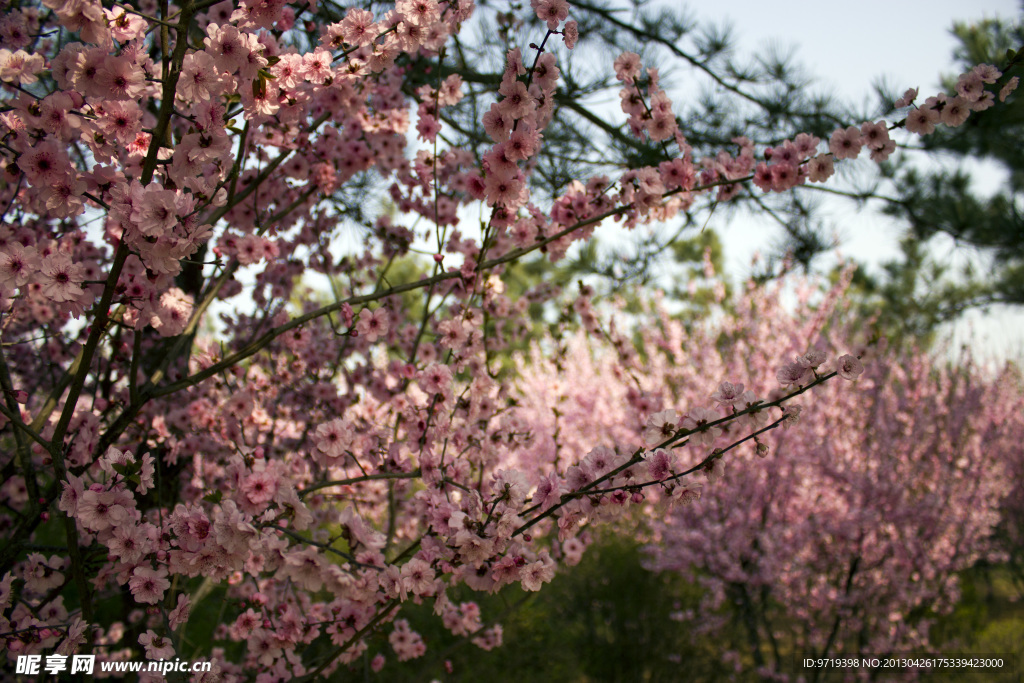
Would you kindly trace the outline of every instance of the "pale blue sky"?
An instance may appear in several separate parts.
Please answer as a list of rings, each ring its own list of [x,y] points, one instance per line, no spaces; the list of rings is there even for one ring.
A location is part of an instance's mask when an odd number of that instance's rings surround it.
[[[717,3],[688,3],[689,11],[702,20],[731,21],[742,44],[756,50],[773,42],[785,47],[795,46],[797,59],[825,82],[836,86],[838,94],[856,101],[869,92],[869,86],[877,77],[886,75],[911,87],[920,86],[924,88],[937,85],[938,72],[951,69],[951,52],[956,43],[949,33],[954,21],[996,17],[1013,18],[1021,13],[1018,0],[990,0],[910,2],[906,0],[863,0],[851,3],[809,2],[798,0],[725,0]]]

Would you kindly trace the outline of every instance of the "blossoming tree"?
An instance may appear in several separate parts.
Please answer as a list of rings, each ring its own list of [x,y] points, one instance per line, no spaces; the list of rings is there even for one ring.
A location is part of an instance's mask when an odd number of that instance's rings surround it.
[[[486,627],[474,605],[448,599],[454,585],[489,591],[514,582],[535,591],[552,577],[580,525],[624,509],[656,484],[685,498],[698,471],[720,467],[715,453],[680,471],[661,446],[713,444],[722,429],[772,429],[796,414],[783,408],[791,396],[863,370],[857,354],[839,349],[828,372],[806,354],[778,375],[793,390],[776,396],[753,396],[732,415],[693,406],[679,423],[660,413],[646,438],[624,453],[581,446],[541,477],[518,466],[536,431],[494,369],[494,357],[523,330],[526,305],[554,294],[542,285],[516,301],[504,294],[504,267],[537,252],[557,260],[605,219],[633,227],[671,218],[705,194],[726,202],[744,182],[768,193],[828,179],[835,159],[854,158],[865,146],[877,160],[892,153],[891,126],[926,135],[937,124],[956,125],[1017,85],[990,65],[966,73],[956,95],[905,99],[906,120],[838,129],[826,144],[809,133],[775,145],[759,164],[755,142],[737,137],[734,149],[696,159],[654,68],[627,52],[614,62],[630,136],[662,156],[661,162],[569,182],[552,202],[532,203],[529,185],[560,86],[559,58],[580,36],[563,0],[540,0],[531,8],[541,27],[530,46],[510,46],[482,124],[489,140],[482,156],[445,144],[440,118],[463,97],[462,78],[446,69],[448,51],[475,11],[471,0],[403,0],[383,11],[271,0],[118,2],[48,0],[11,7],[1,24],[0,333],[2,544],[0,551],[0,627],[6,655],[92,653],[106,659],[212,657],[218,666],[207,677],[310,679],[369,656],[376,670],[385,664],[378,633],[398,659],[417,657],[427,646],[400,616],[404,602],[430,600],[446,627],[487,649],[501,643],[500,627]],[[332,277],[334,301],[288,303],[305,272]],[[432,260],[423,277],[398,282],[396,264],[424,243]],[[222,608],[211,639],[197,637],[193,611],[212,601]],[[366,216],[365,194],[382,187],[398,212]],[[362,239],[339,251],[336,237],[349,224],[362,225]],[[482,213],[478,232],[455,229],[473,207]],[[579,300],[588,329],[601,321]],[[415,312],[401,303],[411,292],[423,302]]]
[[[631,523],[647,531],[650,569],[681,573],[705,589],[698,611],[679,613],[697,635],[737,634],[738,642],[720,641],[725,659],[745,664],[760,676],[813,674],[801,668],[802,657],[849,656],[927,649],[930,622],[957,603],[957,573],[983,558],[998,561],[1006,555],[994,533],[1001,517],[1013,526],[1019,499],[1010,494],[1020,462],[1022,392],[1019,371],[1009,366],[999,377],[973,366],[966,357],[956,370],[920,350],[892,349],[879,342],[864,348],[866,368],[854,387],[827,385],[802,407],[796,427],[747,436],[769,424],[763,411],[747,413],[742,422],[692,435],[686,448],[656,450],[647,457],[650,479],[699,466],[703,476],[682,486],[655,485],[636,498]],[[552,357],[537,351],[520,379],[525,394],[534,398],[527,421],[537,426],[533,442],[521,451],[523,469],[544,470],[595,441],[607,446],[642,441],[652,448],[680,426],[709,423],[783,393],[779,386],[807,382],[814,375],[807,367],[835,354],[835,348],[871,340],[853,321],[845,278],[821,296],[806,282],[795,288],[802,298],[798,314],[782,303],[788,287],[749,288],[739,303],[691,324],[668,314],[663,301],[653,307],[659,323],[645,327],[635,348],[612,333],[569,336]],[[610,456],[598,448],[577,465],[584,479],[594,476],[591,463]],[[831,367],[845,377],[856,364],[849,356],[815,368],[818,374]],[[576,561],[584,545],[577,539],[562,545],[568,562]],[[708,376],[752,379],[742,384],[724,381],[713,391],[706,386]],[[777,368],[776,352],[798,356],[797,362]],[[667,513],[652,503],[666,497],[672,509]],[[709,284],[724,293],[721,281]]]

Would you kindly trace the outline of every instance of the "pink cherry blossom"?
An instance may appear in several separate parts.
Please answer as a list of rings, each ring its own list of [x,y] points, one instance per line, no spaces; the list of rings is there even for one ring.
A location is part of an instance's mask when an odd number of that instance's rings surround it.
[[[576,21],[567,21],[563,28],[563,40],[566,48],[572,50],[579,38],[578,25]]]
[[[648,419],[643,434],[644,443],[649,446],[654,446],[667,440],[673,436],[679,428],[680,422],[675,410],[666,410],[651,415]]]
[[[137,564],[147,552],[152,551],[152,545],[148,539],[142,526],[118,526],[113,529],[112,534],[105,543],[112,554],[127,564]]]
[[[389,327],[389,320],[387,308],[379,308],[374,311],[367,309],[360,310],[359,320],[356,326],[356,329],[360,336],[365,338],[368,342],[372,343],[388,333]]]
[[[935,131],[935,124],[939,122],[941,116],[939,112],[929,107],[918,107],[908,112],[906,120],[906,126],[908,131],[921,135],[928,135]]]
[[[58,302],[65,302],[74,300],[84,295],[84,291],[80,286],[84,279],[84,269],[81,264],[73,263],[70,257],[64,254],[54,252],[41,260],[39,271],[37,278],[42,286],[42,294],[49,299]]]
[[[94,490],[90,489],[83,492],[77,503],[77,516],[79,520],[85,527],[94,531],[102,531],[125,522],[128,518],[128,512],[123,503],[123,498],[113,491]]]
[[[13,287],[24,287],[40,268],[41,263],[35,248],[26,247],[18,243],[12,243],[5,246],[3,251],[0,251],[0,283]]]
[[[169,624],[171,629],[174,630],[179,626],[187,622],[189,618],[191,610],[191,600],[188,595],[183,593],[178,595],[176,607],[169,612]]]
[[[808,179],[812,182],[824,182],[834,174],[834,167],[832,157],[827,155],[818,155],[810,160],[807,166],[808,172]]]
[[[179,81],[182,97],[199,102],[208,100],[222,90],[223,81],[217,64],[212,56],[204,51],[190,53],[184,58],[181,77]]]
[[[421,636],[410,629],[408,621],[403,619],[395,620],[395,627],[388,639],[399,661],[404,661],[422,656],[426,648]]]
[[[918,94],[918,89],[912,88],[905,91],[904,95],[894,103],[894,107],[898,109],[910,106],[914,101]]]
[[[744,392],[744,384],[735,384],[725,381],[720,384],[718,390],[710,396],[713,400],[722,405],[730,405],[736,403],[742,396]]]
[[[405,21],[418,26],[428,26],[438,19],[440,15],[440,9],[436,0],[399,0],[396,3],[396,11],[402,15]]]
[[[712,410],[701,408],[694,408],[689,411],[682,423],[682,428],[695,432],[688,436],[695,444],[711,447],[722,432],[721,428],[707,426],[721,417]]]
[[[940,114],[940,117],[943,124],[950,127],[957,127],[963,124],[967,119],[971,112],[970,103],[966,100],[959,97],[955,97],[947,100]]]
[[[19,168],[24,171],[29,180],[35,185],[45,185],[60,179],[68,167],[69,162],[66,154],[58,148],[57,143],[54,139],[48,137],[32,147],[24,154],[19,162]]]
[[[172,288],[161,295],[159,305],[156,309],[151,324],[162,336],[170,337],[180,335],[185,329],[193,309],[193,301],[191,296],[186,294],[178,288]]]
[[[97,82],[105,91],[106,97],[113,100],[133,100],[141,96],[145,88],[145,74],[136,64],[124,57],[107,56],[97,75]]]
[[[531,0],[531,4],[537,15],[540,20],[546,22],[548,29],[553,31],[558,28],[558,25],[567,18],[569,10],[569,3],[565,0]]]
[[[1007,82],[1000,90],[998,97],[1000,102],[1005,102],[1011,93],[1015,91],[1019,83],[1019,76],[1015,76],[1010,79]]]
[[[616,58],[614,65],[615,72],[618,79],[627,83],[632,83],[636,76],[639,75],[641,66],[639,54],[630,52],[625,52]]]
[[[162,567],[156,570],[145,566],[139,566],[134,569],[128,582],[131,591],[136,601],[142,603],[155,604],[162,599],[164,593],[171,585],[167,578],[167,570]]]
[[[21,85],[29,85],[38,81],[37,74],[44,69],[45,60],[42,56],[34,53],[27,53],[23,50],[11,51],[7,49],[0,49],[0,80]]]
[[[173,645],[170,639],[159,635],[151,629],[139,636],[139,644],[145,648],[147,658],[165,660],[173,659],[175,655]]]
[[[63,585],[64,581],[64,574],[60,571],[64,569],[64,560],[59,556],[52,556],[48,559],[39,553],[31,553],[27,558],[23,576],[26,590],[41,595],[56,587]]]
[[[860,360],[854,356],[847,354],[840,357],[837,362],[837,371],[840,377],[847,380],[856,380],[864,371],[864,367]]]
[[[829,148],[836,159],[855,159],[859,154],[864,143],[861,131],[852,126],[845,129],[840,128],[833,132],[829,142]]]
[[[667,478],[674,467],[676,459],[673,452],[663,449],[657,449],[647,457],[650,478],[656,480],[661,480]]]
[[[343,36],[345,41],[353,45],[362,46],[370,44],[376,36],[378,31],[374,23],[372,13],[366,10],[358,8],[350,8],[345,18],[341,23]]]
[[[776,376],[780,385],[784,386],[804,384],[812,380],[813,376],[810,366],[795,360],[795,362],[784,364],[778,371]]]
[[[351,438],[345,423],[340,417],[327,423],[318,426],[315,433],[317,448],[329,458],[338,458],[342,456]]]

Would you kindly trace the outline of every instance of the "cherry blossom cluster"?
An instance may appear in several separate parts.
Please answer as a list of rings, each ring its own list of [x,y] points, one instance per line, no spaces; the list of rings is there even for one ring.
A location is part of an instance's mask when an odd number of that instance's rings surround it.
[[[90,651],[110,660],[183,656],[201,638],[224,680],[316,678],[366,659],[374,671],[430,651],[401,608],[428,600],[447,630],[486,650],[502,644],[503,631],[464,594],[515,585],[534,592],[582,556],[590,524],[610,521],[658,499],[689,502],[701,492],[696,478],[719,479],[731,452],[799,419],[789,400],[838,376],[853,380],[864,370],[859,356],[789,348],[793,363],[756,368],[786,388],[774,394],[720,382],[731,374],[707,367],[706,386],[720,386],[712,403],[684,407],[644,388],[630,326],[610,320],[583,294],[571,304],[583,329],[608,340],[620,381],[565,402],[536,382],[572,387],[585,375],[550,370],[578,353],[547,358],[545,342],[529,345],[518,381],[501,366],[530,339],[530,305],[556,300],[558,289],[545,282],[514,296],[506,285],[506,267],[537,251],[556,261],[607,218],[632,227],[670,218],[716,187],[719,200],[736,194],[755,170],[754,143],[737,137],[738,151],[695,161],[652,67],[642,83],[637,59],[618,59],[629,128],[666,152],[660,165],[572,181],[550,203],[531,202],[530,179],[556,102],[559,54],[580,39],[565,0],[536,0],[530,9],[547,29],[538,46],[508,49],[500,83],[480,125],[494,145],[480,158],[444,142],[445,111],[460,104],[465,85],[458,74],[443,74],[445,51],[474,14],[473,0],[401,0],[383,11],[253,0],[167,3],[46,0],[10,8],[0,31],[0,433],[1,453],[0,641],[8,654]],[[799,136],[772,153],[772,164],[801,167],[819,142]],[[468,205],[487,210],[480,235],[457,229]],[[546,431],[590,404],[589,429]],[[433,251],[412,277],[402,272],[425,241]],[[303,288],[307,272],[328,278],[330,295]],[[601,415],[597,408],[620,395],[630,410]],[[211,627],[193,615],[214,605],[222,617]],[[979,104],[976,84],[965,82],[960,97]],[[783,171],[772,171],[773,190],[791,186]],[[981,91],[1001,77],[981,68]],[[391,201],[376,214],[367,196]]]
[[[744,384],[722,380],[709,399],[686,407],[665,394],[665,385],[683,388],[674,377],[682,373],[652,363],[653,350],[669,355],[689,347],[687,339],[665,338],[645,331],[645,345],[637,352],[625,331],[602,327],[589,299],[590,291],[585,291],[571,304],[584,326],[579,333],[562,341],[554,361],[535,348],[528,361],[523,360],[525,387],[544,399],[527,408],[530,423],[539,425],[531,444],[516,455],[516,463],[525,471],[547,472],[547,482],[555,473],[565,469],[569,492],[595,490],[601,496],[581,496],[561,508],[559,521],[572,513],[579,523],[624,516],[632,505],[647,501],[691,502],[699,498],[704,482],[720,478],[730,452],[749,442],[762,457],[767,451],[761,435],[798,422],[802,408],[787,402],[809,389],[837,376],[853,382],[865,371],[859,356],[847,353],[830,356],[816,347],[802,354],[792,363],[776,363],[776,384],[772,391],[746,389]],[[596,439],[606,444],[591,450],[579,464],[570,464],[565,453],[577,452]],[[721,370],[722,359],[711,363],[703,351],[696,365]],[[623,421],[612,416],[621,413],[647,415],[642,421]],[[660,323],[678,333],[681,329],[660,310]],[[688,382],[693,389],[707,384],[689,376]],[[643,444],[632,452],[623,446]],[[602,341],[604,348],[594,349],[596,339]],[[556,374],[568,379],[550,379]]]
[[[646,88],[649,100],[645,99],[635,83],[640,74],[641,66],[640,56],[635,53],[627,52],[619,56],[614,63],[616,77],[626,85],[620,94],[622,110],[629,116],[627,123],[634,136],[641,137],[645,131],[650,140],[660,142],[673,138],[678,129],[671,102],[664,90],[659,87],[659,75],[656,68],[647,68]]]
[[[700,179],[702,185],[710,185],[722,180],[746,179],[752,174],[752,183],[764,192],[784,192],[807,182],[824,182],[834,174],[834,160],[856,159],[865,147],[869,150],[871,160],[881,164],[896,150],[896,142],[888,134],[893,128],[904,127],[908,132],[923,136],[934,132],[936,123],[953,128],[963,125],[972,111],[983,111],[994,105],[996,94],[984,86],[998,83],[1003,74],[991,65],[982,64],[963,74],[958,79],[955,95],[938,94],[928,98],[922,106],[914,106],[918,91],[909,89],[895,104],[897,110],[912,107],[902,121],[890,124],[882,120],[836,129],[828,139],[827,151],[820,151],[821,139],[805,132],[762,151],[765,161],[756,163],[753,143],[745,138],[735,139],[742,152],[735,157],[721,151],[715,159],[703,159],[704,171]],[[635,53],[625,52],[617,58],[614,65],[616,76],[624,85],[620,93],[622,109],[629,117],[628,126],[634,137],[659,142],[675,139],[683,159],[691,155],[684,136],[677,126],[671,102],[660,87],[657,69],[647,68],[646,98],[638,82],[642,68],[641,57]],[[1001,84],[997,98],[1002,102],[1016,89],[1019,79],[1014,76]],[[730,199],[741,187],[736,184],[728,184],[719,189],[718,199]],[[665,182],[665,188],[672,189],[681,185]],[[664,163],[661,168],[664,181],[666,170]],[[633,172],[643,174],[643,169]]]
[[[704,322],[686,322],[668,313],[666,301],[652,303],[660,323],[644,327],[638,352],[621,354],[616,333],[595,328],[561,340],[557,357],[535,351],[522,381],[532,401],[530,423],[542,425],[520,461],[522,469],[564,469],[573,453],[598,439],[616,454],[640,440],[645,445],[643,477],[655,483],[624,503],[623,529],[649,531],[649,568],[681,573],[706,589],[699,610],[676,615],[692,624],[695,634],[715,634],[730,623],[743,638],[725,643],[724,654],[764,677],[796,675],[789,657],[773,658],[773,643],[785,637],[806,651],[838,656],[927,647],[930,619],[908,615],[943,613],[958,600],[958,572],[980,560],[999,561],[1004,552],[993,535],[1002,519],[1018,519],[1010,472],[1019,471],[1020,410],[1024,402],[1019,372],[1009,366],[996,376],[964,360],[956,368],[916,349],[891,349],[853,325],[843,295],[851,272],[821,295],[814,286],[800,285],[801,309],[784,304],[792,283],[748,290],[739,302]],[[830,373],[856,382],[817,386],[814,402],[780,409],[769,403]],[[595,450],[569,471],[593,478],[615,454]],[[608,517],[617,504],[613,493],[586,511],[588,520]],[[728,377],[709,392],[708,376]],[[585,530],[565,553],[589,541]],[[683,471],[701,474],[696,480],[672,476]],[[748,640],[748,618],[757,624]],[[781,417],[781,429],[767,429]],[[668,515],[655,502],[671,506]]]
[[[801,429],[763,442],[771,453],[761,461],[753,451],[743,451],[711,495],[656,522],[650,550],[652,570],[680,572],[701,584],[707,592],[697,611],[677,615],[703,634],[752,618],[759,625],[741,642],[728,643],[729,654],[764,676],[795,674],[789,661],[772,657],[772,639],[787,638],[808,651],[843,657],[876,651],[928,649],[932,616],[950,611],[959,598],[958,573],[981,559],[998,562],[1001,555],[992,537],[1009,490],[1008,470],[1015,466],[1019,425],[1011,418],[1021,404],[1020,390],[1004,387],[966,364],[956,371],[937,367],[925,355],[904,353],[870,363],[858,382],[862,390],[833,396],[827,387],[801,417]]]

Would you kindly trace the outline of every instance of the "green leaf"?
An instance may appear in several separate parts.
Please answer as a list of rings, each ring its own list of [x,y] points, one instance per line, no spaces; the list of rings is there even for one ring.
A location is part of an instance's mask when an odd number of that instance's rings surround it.
[[[112,469],[124,478],[130,478],[131,475],[138,471],[138,464],[113,464]]]

